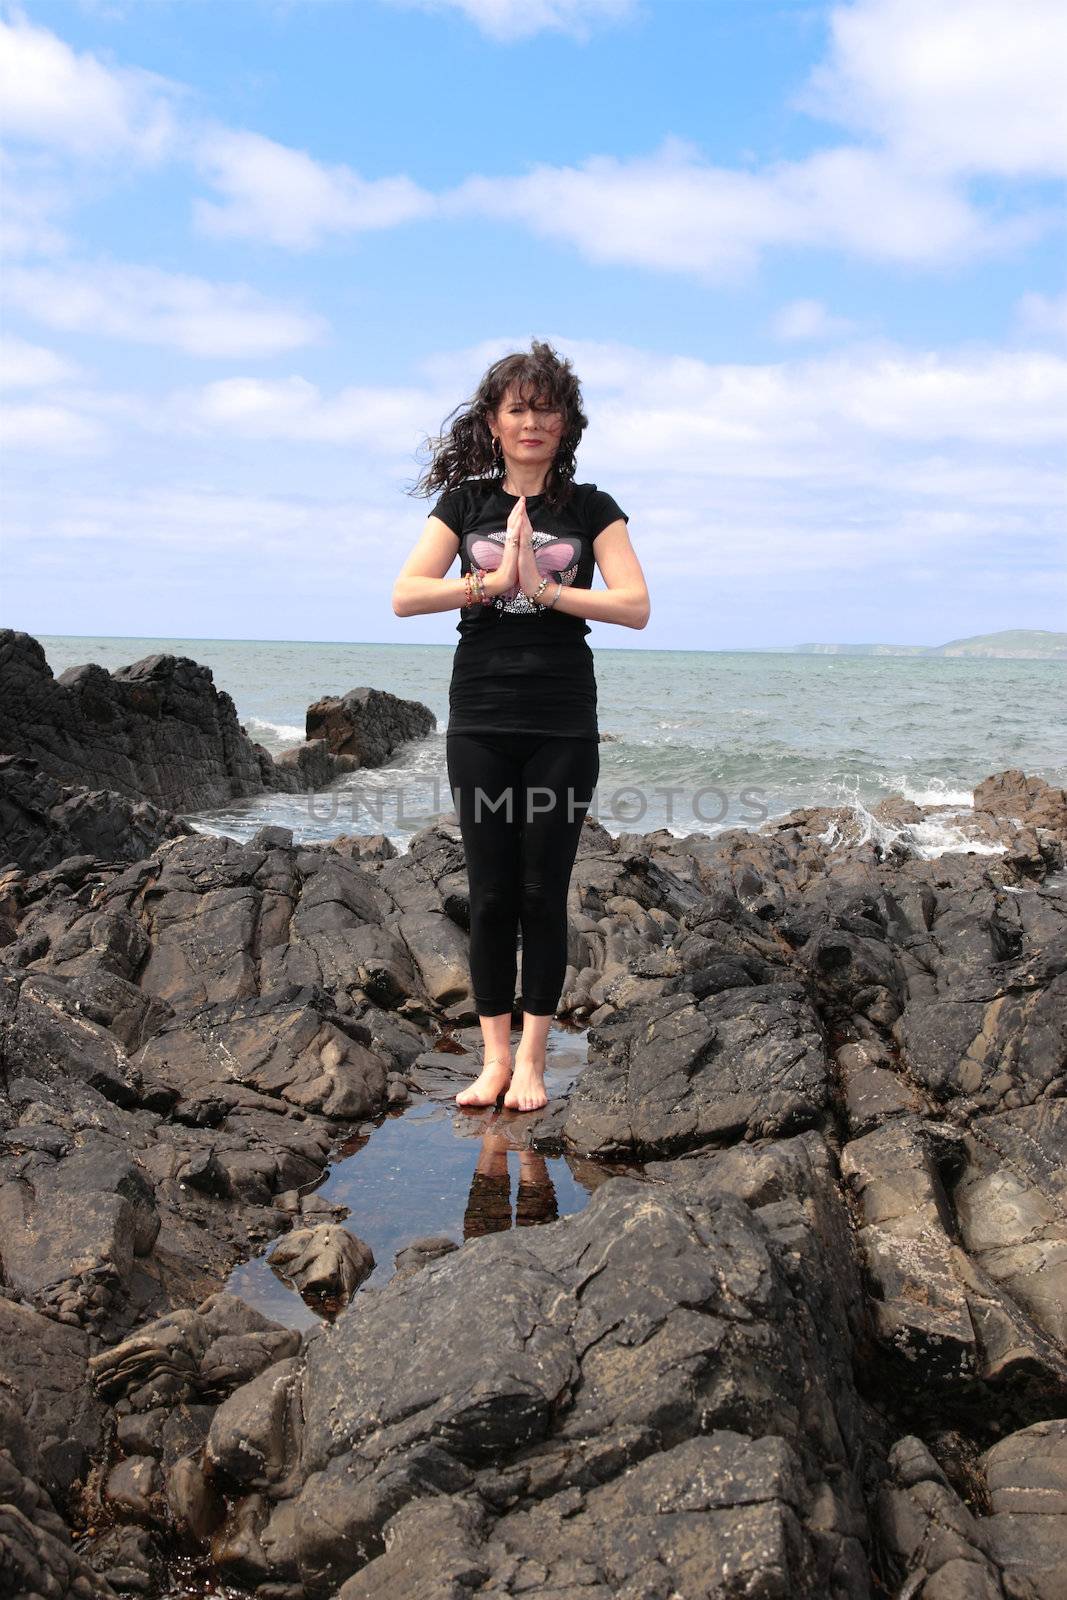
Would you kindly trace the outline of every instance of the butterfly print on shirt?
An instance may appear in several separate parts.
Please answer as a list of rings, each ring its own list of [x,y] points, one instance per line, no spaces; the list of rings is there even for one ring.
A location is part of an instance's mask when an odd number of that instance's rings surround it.
[[[572,540],[548,533],[534,531],[532,541],[536,565],[541,575],[571,586],[578,571],[580,550]],[[488,572],[496,570],[503,560],[506,530],[471,535],[467,542],[468,558],[471,564],[482,568]],[[521,613],[543,612],[544,608],[540,602],[528,599],[517,583],[508,590],[492,599],[492,605],[500,612]]]

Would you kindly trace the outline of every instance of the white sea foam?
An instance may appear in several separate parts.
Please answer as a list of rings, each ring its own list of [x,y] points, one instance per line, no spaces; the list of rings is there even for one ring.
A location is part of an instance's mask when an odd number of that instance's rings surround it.
[[[277,742],[281,746],[304,743],[304,729],[289,722],[269,722],[266,717],[246,717],[244,725],[247,736],[260,744],[265,740]]]
[[[274,722],[254,716],[249,716],[243,724],[250,738],[261,743],[266,738],[287,745],[305,742],[305,727],[294,725]]]
[[[949,816],[927,818],[898,825],[878,819],[861,801],[851,800],[843,808],[854,818],[854,826],[842,828],[837,819],[833,819],[817,840],[830,849],[874,843],[882,855],[886,854],[896,845],[902,846],[914,858],[933,859],[949,852],[957,851],[980,855],[996,855],[1005,853],[1006,845],[972,837],[963,822],[954,820]]]
[[[973,806],[973,789],[950,787],[941,779],[928,779],[922,787],[914,785],[903,775],[892,776],[879,774],[879,781],[892,792],[901,794],[903,798],[919,806],[951,806],[969,809]]]

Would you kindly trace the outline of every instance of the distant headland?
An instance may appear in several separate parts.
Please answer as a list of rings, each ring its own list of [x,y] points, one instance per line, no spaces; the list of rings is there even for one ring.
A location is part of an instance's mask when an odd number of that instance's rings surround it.
[[[1010,629],[988,634],[953,640],[939,646],[899,645],[880,643],[804,643],[791,646],[757,647],[759,653],[798,653],[860,656],[965,657],[992,659],[1037,659],[1067,661],[1067,633],[1032,629]]]

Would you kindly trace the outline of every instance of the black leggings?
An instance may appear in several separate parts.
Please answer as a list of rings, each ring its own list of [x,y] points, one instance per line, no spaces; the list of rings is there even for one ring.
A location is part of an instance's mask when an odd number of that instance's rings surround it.
[[[561,993],[567,966],[567,894],[583,820],[592,802],[599,773],[599,741],[594,738],[516,733],[446,734],[447,773],[466,853],[471,909],[470,966],[476,1013],[481,1016],[511,1015],[515,997],[518,929],[522,931],[522,1010],[535,1015],[554,1015]]]

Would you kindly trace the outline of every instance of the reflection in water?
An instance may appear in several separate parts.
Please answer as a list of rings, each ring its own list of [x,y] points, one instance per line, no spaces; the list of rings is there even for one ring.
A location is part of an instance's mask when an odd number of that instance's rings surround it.
[[[483,1234],[553,1221],[583,1209],[595,1188],[618,1172],[641,1175],[640,1163],[611,1164],[561,1155],[546,1155],[524,1147],[535,1112],[524,1113],[501,1107],[458,1108],[452,1098],[463,1080],[456,1073],[456,1056],[440,1055],[441,1077],[402,1111],[355,1129],[313,1194],[336,1210],[331,1217],[371,1246],[376,1266],[355,1294],[384,1285],[394,1275],[396,1254],[417,1239],[452,1240],[456,1245]],[[273,1239],[260,1256],[235,1268],[224,1287],[285,1326],[310,1329],[336,1308],[310,1305],[270,1267]],[[585,1065],[585,1033],[554,1026],[547,1042],[545,1083],[551,1101],[565,1096]],[[477,1050],[461,1070],[470,1077],[477,1073]],[[315,1217],[293,1219],[296,1226],[314,1225]]]
[[[507,1230],[512,1224],[511,1205],[511,1177],[506,1156],[511,1143],[506,1136],[491,1129],[482,1136],[482,1147],[472,1179],[468,1201],[463,1220],[463,1236],[465,1240],[479,1235]],[[545,1158],[539,1152],[519,1149],[519,1169],[514,1222],[516,1227],[557,1220],[559,1212],[555,1191]]]

